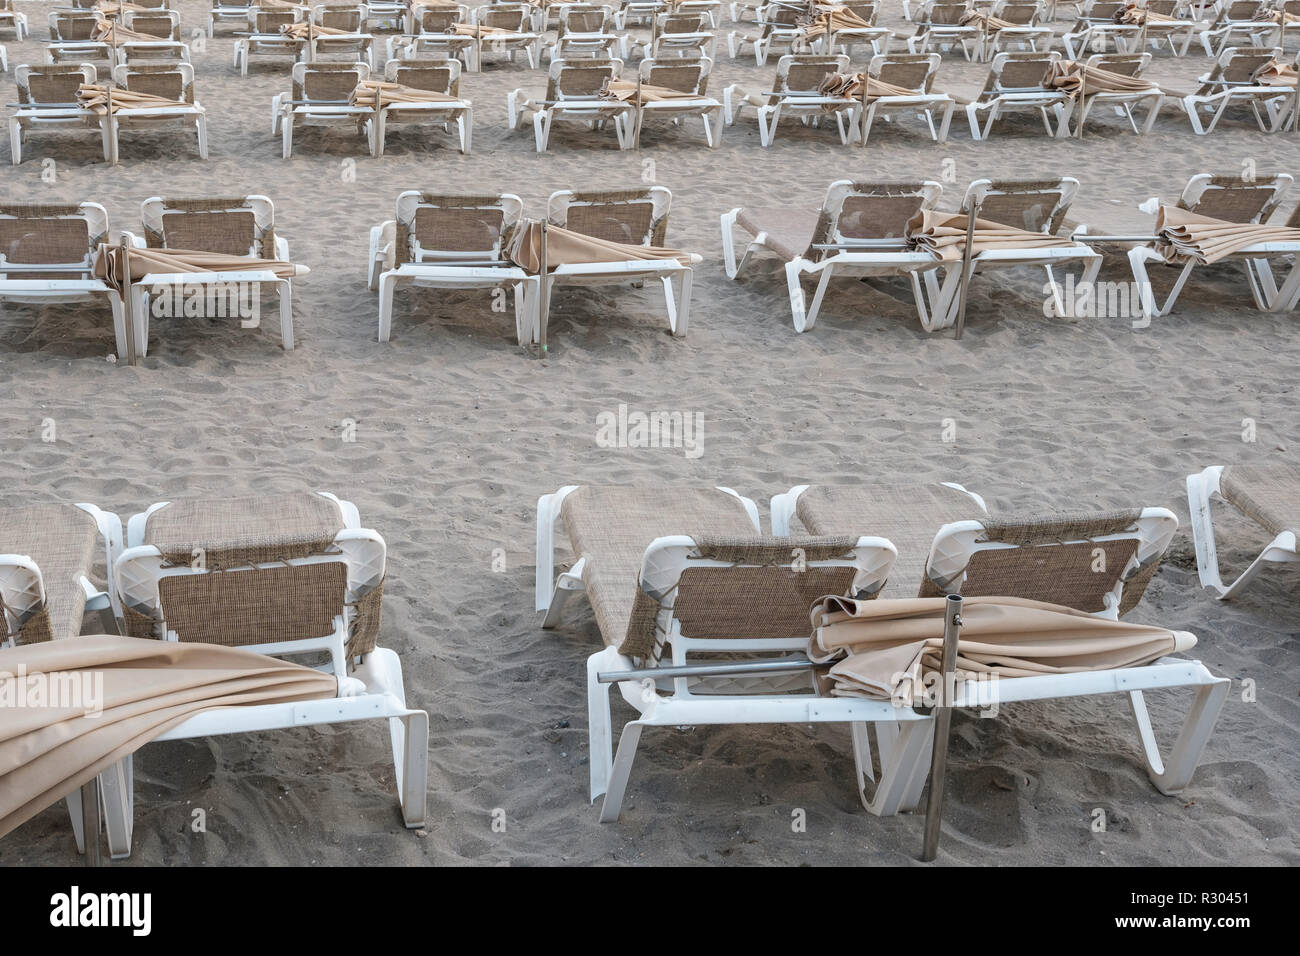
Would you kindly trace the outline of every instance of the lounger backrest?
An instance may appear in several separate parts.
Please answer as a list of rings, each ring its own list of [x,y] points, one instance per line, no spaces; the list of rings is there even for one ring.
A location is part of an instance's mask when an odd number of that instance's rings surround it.
[[[1101,24],[1115,22],[1115,17],[1127,7],[1129,0],[1091,0],[1081,9],[1080,21],[1084,23],[1096,23]]]
[[[514,194],[488,195],[451,195],[405,191],[397,197],[395,256],[397,265],[412,262],[498,261],[503,259],[503,246],[512,236],[522,217],[524,203]]]
[[[461,21],[463,11],[458,7],[445,8],[441,7],[416,7],[415,12],[419,14],[416,23],[416,30],[411,32],[438,34],[444,34],[454,32],[454,26]]]
[[[1001,52],[994,58],[986,84],[986,93],[1014,92],[1044,89],[1044,83],[1052,64],[1061,59],[1058,52]]]
[[[152,197],[141,204],[141,215],[144,237],[149,247],[204,251],[225,255],[276,258],[273,203],[266,196],[252,195],[232,198],[188,198]]]
[[[136,32],[164,39],[180,41],[180,15],[174,11],[128,12],[126,19],[126,27]]]
[[[608,85],[609,81],[618,77],[622,66],[622,60],[603,58],[593,58],[575,61],[555,60],[549,66],[546,100],[552,102],[567,100],[588,100],[600,98],[602,90]]]
[[[23,64],[15,67],[15,79],[19,103],[23,104],[72,105],[77,103],[77,92],[81,85],[95,83],[97,72],[92,64],[76,64],[29,65]]]
[[[313,23],[326,28],[341,30],[347,33],[361,33],[369,13],[363,3],[359,5],[322,5],[313,7],[311,11],[311,19]]]
[[[1267,11],[1269,4],[1255,0],[1232,0],[1224,4],[1214,26],[1225,26],[1234,24],[1247,23],[1256,20]]]
[[[698,651],[724,652],[729,644],[745,643],[747,653],[769,641],[772,650],[798,650],[811,631],[809,615],[812,604],[826,594],[850,595],[863,599],[874,597],[885,583],[897,552],[884,538],[802,537],[694,538],[682,535],[657,538],[646,550],[626,635],[620,645],[619,652],[649,664],[659,660],[670,635],[676,652],[691,653],[691,642],[719,642],[698,647]]]
[[[311,63],[295,63],[293,70],[293,100],[336,104],[348,101],[352,92],[369,74],[368,68],[362,63],[338,63],[315,62]]]
[[[399,59],[388,61],[385,68],[385,79],[413,88],[454,96],[458,96],[461,71],[460,61],[453,59]]]
[[[0,255],[7,264],[75,265],[81,268],[67,272],[0,272],[0,277],[13,280],[85,279],[99,243],[109,241],[108,217],[104,207],[96,203],[65,204],[9,203],[0,205]]]
[[[1023,0],[1002,0],[993,9],[992,16],[996,18],[1018,26],[1034,26],[1042,12],[1040,4],[1034,0],[1030,3]]]
[[[297,22],[297,12],[290,10],[268,9],[253,6],[249,8],[248,15],[252,33],[264,36],[279,36],[282,32],[282,28],[290,26]]]
[[[1199,174],[1191,178],[1178,200],[1178,207],[1209,217],[1235,223],[1256,223],[1265,221],[1277,207],[1292,185],[1293,176],[1284,174],[1258,175],[1248,182],[1237,175],[1221,175]]]
[[[4,552],[5,528],[0,527],[0,648],[46,642],[53,639],[42,573],[36,562],[26,555]]]
[[[1149,53],[1136,54],[1130,53],[1113,53],[1109,54],[1094,54],[1087,59],[1087,66],[1108,71],[1117,74],[1136,78],[1140,77],[1150,63],[1151,57]]]
[[[640,74],[644,83],[698,96],[706,96],[707,86],[713,60],[706,58],[682,60],[677,59],[659,60],[651,59],[643,60],[640,66]]]
[[[1209,83],[1214,86],[1246,86],[1255,85],[1255,78],[1260,70],[1281,57],[1281,49],[1265,47],[1234,47],[1224,50],[1209,78]]]
[[[949,26],[959,25],[964,17],[971,13],[971,6],[964,0],[936,0],[924,8],[922,18],[922,25]]]
[[[848,58],[841,56],[811,55],[796,55],[786,54],[779,59],[773,91],[779,94],[789,94],[818,95],[819,88],[829,74],[848,72]]]
[[[967,214],[973,201],[979,200],[978,218],[1027,231],[1055,234],[1062,224],[1079,187],[1079,181],[1070,176],[1053,180],[975,180],[970,184],[963,202],[961,212]]]
[[[91,39],[98,23],[102,22],[102,18],[92,11],[73,11],[54,11],[49,14],[49,24],[52,41],[83,41]]]
[[[564,190],[552,194],[548,202],[548,219],[553,224],[591,237],[629,245],[664,246],[672,193],[665,187],[656,186],[623,190],[589,191]]]
[[[922,598],[957,592],[965,596],[1009,596],[1063,605],[1083,611],[1113,617],[1131,610],[1140,600],[1178,526],[1177,517],[1165,508],[1148,508],[1094,514],[1073,514],[961,521],[944,526],[935,537],[919,594]]]
[[[385,568],[385,544],[374,531],[344,528],[337,502],[321,496],[300,494],[248,499],[177,501],[151,511],[145,521],[141,545],[126,549],[115,563],[115,582],[121,602],[125,632],[136,637],[172,638],[184,642],[242,646],[276,645],[329,637],[341,618],[352,617],[347,654],[364,654],[373,649]]]
[[[531,8],[524,4],[511,4],[482,5],[474,10],[474,22],[483,26],[504,30],[514,33],[531,33],[532,15]]]
[[[1152,14],[1169,17],[1175,16],[1180,8],[1185,5],[1185,0],[1148,0],[1143,6],[1146,11]],[[1153,26],[1156,24],[1152,23],[1148,26]]]
[[[256,5],[256,0],[212,0],[211,5],[213,9],[223,8],[227,9],[245,7],[250,7]],[[162,0],[164,6],[167,0]]]
[[[784,4],[779,5],[773,4],[766,7],[763,35],[767,36],[774,30],[787,31],[799,25],[801,18],[806,15],[807,10]]]
[[[558,36],[563,37],[571,33],[586,34],[604,34],[612,16],[610,9],[604,6],[574,4],[561,8],[558,30]]]
[[[658,15],[659,36],[671,35],[692,34],[706,32],[709,28],[707,20],[703,13],[667,13]]]
[[[183,62],[156,64],[130,64],[116,67],[114,71],[115,80],[132,92],[144,93],[193,104],[195,96],[192,64]]]
[[[931,181],[860,183],[840,179],[830,184],[805,257],[815,262],[859,246],[864,250],[900,250],[906,243],[906,223],[921,210],[933,209],[943,191],[939,183]],[[841,248],[817,248],[820,246],[836,246]]]
[[[860,19],[873,26],[875,25],[879,14],[879,3],[875,0],[848,0],[843,5]]]
[[[868,75],[882,82],[916,92],[929,92],[941,62],[941,56],[936,53],[931,54],[882,54],[874,56],[868,67]]]

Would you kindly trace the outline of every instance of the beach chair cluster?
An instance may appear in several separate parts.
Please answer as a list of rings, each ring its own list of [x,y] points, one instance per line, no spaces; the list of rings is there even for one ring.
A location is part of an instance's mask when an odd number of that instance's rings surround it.
[[[954,595],[1033,601],[1115,621],[1138,605],[1179,525],[1166,507],[1033,515],[989,514],[983,498],[956,483],[928,485],[796,486],[770,500],[770,530],[763,531],[756,503],[729,488],[645,488],[569,485],[538,499],[536,605],[544,628],[560,627],[567,602],[578,591],[586,595],[605,646],[588,660],[587,683],[590,738],[590,799],[604,798],[599,818],[606,823],[619,818],[635,754],[645,728],[731,724],[848,723],[861,802],[873,814],[888,815],[916,808],[931,764],[932,715],[898,702],[833,693],[809,657],[809,606],[826,593],[913,609],[907,599]],[[999,702],[1124,695],[1132,711],[1149,777],[1163,794],[1186,788],[1228,692],[1229,682],[1194,660],[1167,654],[1142,665],[1007,677],[996,686]],[[1300,488],[1300,471],[1280,474],[1235,468],[1213,468],[1188,480],[1203,583],[1214,553],[1205,498],[1217,489],[1279,536],[1259,561],[1296,561],[1294,507]],[[1177,687],[1191,692],[1187,716],[1167,758],[1161,755],[1143,694]],[[610,701],[611,688],[636,712],[615,740]],[[955,707],[973,710],[988,705],[971,679],[957,686]],[[557,574],[557,551],[566,537],[573,561]]]
[[[212,708],[169,726],[152,740],[161,741],[375,720],[388,723],[396,784],[404,825],[417,829],[425,824],[428,750],[428,715],[407,705],[400,661],[394,651],[377,646],[387,565],[384,537],[363,525],[356,506],[329,493],[306,492],[230,499],[207,498],[157,502],[124,522],[117,515],[91,505],[35,504],[0,511],[0,648],[74,639],[85,630],[182,645],[211,645],[300,660],[334,678],[338,693],[321,699]],[[130,856],[133,838],[133,754],[128,754],[98,774],[97,787],[109,849],[114,859]],[[66,796],[78,847],[85,850],[81,788]]]

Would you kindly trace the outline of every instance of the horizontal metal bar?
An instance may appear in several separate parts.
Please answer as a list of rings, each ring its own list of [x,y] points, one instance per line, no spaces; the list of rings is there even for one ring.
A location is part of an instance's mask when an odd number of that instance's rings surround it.
[[[92,266],[84,262],[80,263],[58,264],[28,264],[0,261],[0,272],[81,272],[90,273]]]
[[[763,675],[807,671],[826,665],[817,664],[805,658],[784,658],[782,659],[733,662],[711,664],[679,665],[597,673],[597,681],[601,683],[695,677]]]
[[[1155,241],[1160,237],[1153,235],[1107,235],[1076,232],[1071,234],[1071,240],[1104,241],[1127,241],[1138,242]]]

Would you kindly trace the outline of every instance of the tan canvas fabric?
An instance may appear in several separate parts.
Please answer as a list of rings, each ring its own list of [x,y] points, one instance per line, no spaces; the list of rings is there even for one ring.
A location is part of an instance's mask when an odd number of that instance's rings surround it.
[[[308,40],[314,37],[331,36],[343,36],[352,35],[350,31],[323,26],[307,21],[281,25],[279,32],[285,36],[294,39]]]
[[[1202,215],[1177,207],[1162,204],[1157,215],[1156,224],[1157,240],[1153,247],[1170,262],[1185,261],[1189,257],[1203,264],[1216,262],[1255,244],[1265,242],[1300,242],[1300,228],[1259,223],[1232,223]]]
[[[641,102],[646,103],[676,100],[698,99],[696,94],[643,83],[639,90]],[[611,80],[602,91],[603,95],[624,102],[635,102],[638,94],[638,86],[636,82],[620,80]]]
[[[787,207],[745,206],[738,215],[736,223],[754,235],[767,234],[765,245],[784,259],[790,261],[803,255],[808,249],[818,225],[822,211]]]
[[[264,270],[273,271],[278,278],[288,278],[309,274],[308,267],[278,260],[270,260],[247,256],[235,256],[191,250],[147,248],[143,249],[132,247],[129,251],[130,274],[134,283],[147,274],[165,274]],[[96,253],[93,265],[93,275],[121,288],[125,274],[122,245],[101,244]]]
[[[845,97],[861,102],[869,102],[884,96],[913,96],[916,91],[888,83],[874,77],[867,77],[865,96],[863,90],[864,73],[849,74],[831,73],[826,78],[819,89],[820,95]]]
[[[565,497],[561,514],[575,557],[586,557],[583,573],[584,586],[605,644],[619,646],[628,634],[635,596],[639,591],[639,575],[645,550],[656,538],[671,535],[742,537],[755,535],[755,528],[740,500],[713,488],[583,486]]]
[[[161,96],[143,92],[128,90],[122,87],[114,86],[111,92],[111,99],[113,114],[125,109],[171,108],[181,105],[178,99]],[[108,110],[109,96],[108,89],[102,84],[89,85],[82,83],[77,92],[78,103],[83,109],[101,116],[106,114]]]
[[[1115,22],[1119,24],[1140,25],[1145,22],[1150,26],[1158,24],[1175,24],[1188,21],[1180,21],[1175,17],[1144,9],[1135,3],[1131,3],[1116,12],[1113,18]]]
[[[963,257],[967,234],[968,219],[967,215],[921,210],[908,224],[908,238],[915,246],[928,251],[943,261],[960,261]],[[971,254],[1011,249],[1065,247],[1075,245],[1071,239],[1017,228],[982,219],[976,219]]]
[[[692,254],[669,248],[618,243],[581,234],[549,224],[546,230],[546,251],[548,271],[560,265],[674,259],[689,266],[694,260]],[[541,270],[541,221],[531,220],[522,224],[508,243],[507,253],[512,261],[528,272],[536,274]]]
[[[0,836],[4,835],[151,740],[195,714],[218,707],[245,706],[336,697],[336,678],[305,667],[240,650],[102,635],[0,650],[0,695],[33,703],[30,690],[57,674],[61,684],[90,689],[79,706],[50,706],[70,701],[46,701],[44,706],[6,706],[4,722],[0,722]]]
[[[457,103],[459,98],[442,93],[414,88],[393,82],[370,80],[363,80],[353,91],[349,99],[350,106],[359,106],[382,107],[398,104],[439,103]]]
[[[91,37],[96,41],[107,42],[116,45],[127,42],[150,42],[160,40],[158,36],[143,33],[129,29],[115,21],[107,20],[97,23]]]
[[[1256,72],[1253,81],[1259,85],[1270,86],[1296,87],[1299,74],[1294,64],[1285,64],[1274,59]]]
[[[1104,92],[1135,93],[1149,91],[1156,88],[1151,81],[1091,66],[1075,61],[1062,60],[1055,62],[1049,72],[1046,83],[1049,88],[1063,89],[1073,99],[1077,99],[1081,94],[1086,95]]]
[[[1225,468],[1220,479],[1220,491],[1225,500],[1232,504],[1274,536],[1286,531],[1300,533],[1300,466],[1286,465],[1232,465]]]
[[[993,674],[1000,679],[1101,670],[1141,665],[1195,645],[1194,636],[1162,628],[1107,620],[1061,606],[1014,598],[990,596],[964,600],[956,670],[970,679]],[[924,676],[939,671],[943,640],[945,598],[928,598],[894,601],[865,601],[828,597],[812,609],[814,631],[807,653],[818,662],[838,661],[830,669],[834,695],[890,699],[909,707],[924,688]]]
[[[15,644],[30,644],[73,637],[80,634],[86,596],[80,582],[83,576],[90,577],[95,558],[98,535],[95,520],[86,512],[71,505],[50,503],[0,510],[0,553],[27,555],[40,569],[46,594],[46,606],[26,621],[15,637]]]

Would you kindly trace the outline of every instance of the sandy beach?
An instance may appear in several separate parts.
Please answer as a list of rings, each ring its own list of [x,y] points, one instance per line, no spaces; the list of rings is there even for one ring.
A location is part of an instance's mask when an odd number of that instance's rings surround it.
[[[389,545],[382,644],[401,655],[409,702],[430,712],[429,826],[419,833],[402,829],[385,730],[374,724],[151,744],[136,756],[135,852],[127,865],[911,864],[921,845],[921,817],[874,818],[860,807],[845,726],[658,729],[643,739],[620,823],[601,825],[587,799],[586,657],[603,646],[589,606],[575,599],[561,628],[544,632],[533,609],[535,501],[563,484],[726,485],[760,503],[798,483],[958,481],[1004,512],[1166,506],[1183,524],[1133,620],[1196,633],[1195,657],[1234,685],[1191,786],[1174,798],[1151,787],[1123,697],[1006,706],[998,720],[954,719],[941,864],[1300,865],[1300,642],[1295,569],[1272,569],[1232,603],[1199,589],[1183,479],[1208,465],[1297,461],[1295,314],[1256,312],[1240,265],[1200,269],[1174,313],[1138,330],[1128,318],[1045,318],[1040,269],[989,273],[974,280],[963,340],[922,332],[904,281],[833,282],[813,331],[793,332],[783,271],[769,256],[734,283],[723,273],[718,216],[742,204],[818,207],[831,180],[942,180],[942,209],[954,211],[971,179],[1074,175],[1082,184],[1069,220],[1095,231],[1148,231],[1152,220],[1135,207],[1153,195],[1172,201],[1193,173],[1300,173],[1300,137],[1260,133],[1247,110],[1234,110],[1211,136],[1195,137],[1185,116],[1167,107],[1147,137],[1104,115],[1078,140],[1051,140],[1031,114],[1003,121],[988,142],[972,142],[964,117],[955,115],[949,142],[935,145],[913,119],[877,127],[867,148],[842,146],[833,128],[784,123],[769,150],[748,113],[709,151],[699,124],[647,126],[640,150],[619,152],[612,132],[555,131],[549,153],[535,153],[531,128],[507,131],[506,94],[517,86],[542,93],[545,74],[497,57],[461,80],[475,113],[473,153],[463,157],[442,130],[395,130],[378,161],[350,131],[305,130],[285,162],[270,125],[271,96],[289,90],[288,59],[255,58],[246,78],[231,65],[233,28],[193,46],[197,98],[208,110],[210,160],[200,161],[190,133],[124,132],[119,167],[105,165],[97,132],[33,135],[18,167],[0,143],[0,195],[6,201],[101,202],[114,229],[140,230],[139,202],[151,196],[269,195],[293,258],[313,271],[295,283],[296,349],[281,350],[273,306],[258,330],[224,320],[154,320],[147,355],[134,369],[115,361],[108,309],[6,304],[0,312],[0,505],[89,501],[128,517],[158,500],[324,489],[351,500]],[[658,288],[563,289],[553,300],[548,358],[515,345],[513,316],[492,311],[490,294],[399,290],[390,343],[377,342],[377,297],[366,288],[367,239],[404,189],[516,192],[534,217],[557,188],[615,188],[648,182],[672,189],[668,245],[699,253],[688,336],[670,336]],[[620,406],[702,415],[702,455],[674,448],[603,448],[597,422]],[[0,841],[0,865],[74,864],[79,860],[61,804]],[[1215,513],[1225,574],[1240,572],[1268,541],[1264,532],[1222,505]],[[48,2],[20,2],[33,24],[30,40],[5,39],[11,71],[0,84],[14,102],[13,64],[41,62]],[[769,90],[776,64],[729,58],[719,41],[711,93],[733,83]],[[1211,62],[1196,52],[1181,60],[1158,55],[1148,75],[1186,91]],[[976,92],[988,67],[947,55],[937,86]],[[1166,745],[1182,720],[1182,699],[1153,693],[1148,700]],[[1106,245],[1102,280],[1132,280],[1122,247]],[[185,34],[206,25],[206,2],[179,0]],[[881,22],[911,32],[892,0]],[[190,832],[192,809],[206,810],[207,833]],[[806,831],[792,831],[793,811],[806,811]],[[1109,821],[1105,833],[1091,829],[1097,807]]]

